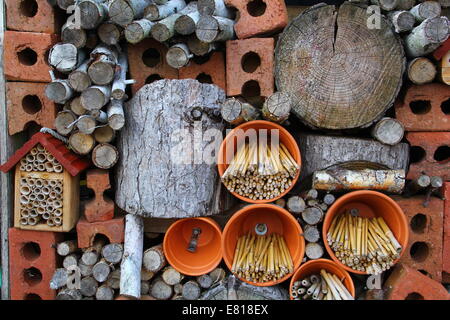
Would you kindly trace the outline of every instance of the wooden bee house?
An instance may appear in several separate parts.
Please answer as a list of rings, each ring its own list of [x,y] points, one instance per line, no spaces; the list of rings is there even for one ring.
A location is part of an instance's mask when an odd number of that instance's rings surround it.
[[[79,174],[90,166],[89,161],[75,154],[66,147],[63,142],[47,133],[37,133],[4,164],[0,168],[5,173],[15,167],[14,188],[15,192],[14,209],[14,224],[16,228],[32,230],[62,232],[70,231],[78,221],[79,215]]]

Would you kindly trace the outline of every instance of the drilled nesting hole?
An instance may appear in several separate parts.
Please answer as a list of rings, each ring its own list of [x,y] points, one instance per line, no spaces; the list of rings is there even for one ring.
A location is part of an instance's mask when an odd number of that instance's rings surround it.
[[[242,57],[241,64],[243,70],[248,73],[252,73],[261,65],[261,61],[260,57],[257,53],[253,52],[248,52]]]
[[[22,0],[19,7],[21,14],[27,17],[34,17],[37,13],[38,9],[38,5],[36,1],[37,0]]]
[[[160,75],[156,74],[154,74],[150,75],[150,76],[146,78],[145,83],[148,84],[153,83],[155,81],[163,79]]]
[[[204,83],[211,84],[213,83],[211,76],[205,73],[200,73],[196,78],[200,83]]]
[[[449,115],[450,113],[450,99],[447,100],[441,103],[441,109],[444,114]]]
[[[416,292],[415,292],[408,294],[408,296],[404,299],[407,300],[424,300],[424,297],[420,294]]]
[[[411,246],[410,253],[412,259],[418,262],[422,262],[425,261],[429,254],[429,249],[428,245],[424,242],[416,242]]]
[[[449,160],[450,156],[450,147],[448,146],[441,146],[437,148],[434,154],[434,159],[437,161],[444,161]]]
[[[428,113],[431,109],[431,105],[430,101],[422,100],[418,100],[416,101],[412,101],[409,106],[410,106],[411,111],[415,114],[424,114]]]
[[[257,17],[262,15],[265,13],[267,6],[265,2],[261,0],[252,0],[254,1],[250,1],[247,5],[247,10],[250,15],[254,17]]]
[[[412,146],[410,149],[410,162],[412,163],[416,163],[422,161],[425,157],[426,153],[424,149],[422,147],[418,146]]]
[[[201,65],[204,64],[210,60],[210,55],[206,55],[202,56],[194,56],[192,59],[192,61],[196,63],[197,65]]]
[[[38,96],[34,95],[26,95],[22,100],[22,107],[25,112],[29,114],[34,114],[38,112],[42,109],[42,104]]]
[[[247,98],[252,98],[260,96],[261,93],[259,84],[257,81],[253,80],[252,80],[245,83],[242,88],[242,95]]]
[[[27,294],[24,298],[24,300],[42,300],[42,299],[38,294],[31,293]]]
[[[42,274],[39,269],[38,269],[34,267],[30,267],[32,268],[24,269],[23,274],[25,282],[29,284],[30,286],[35,285],[41,282],[42,280]]]
[[[29,48],[25,48],[25,49],[20,51],[17,53],[18,57],[20,63],[24,65],[30,66],[34,65],[37,61],[37,53],[33,50]]]
[[[28,260],[33,260],[38,258],[41,254],[41,250],[39,244],[38,244],[34,242],[29,242],[25,244],[22,249],[22,255]]]
[[[416,214],[411,220],[410,225],[412,230],[416,233],[423,233],[427,223],[427,219],[426,215],[419,213],[420,214]]]
[[[148,67],[153,67],[157,66],[160,62],[161,60],[161,56],[160,52],[156,49],[155,48],[151,48],[146,50],[145,50],[142,56],[143,63]]]

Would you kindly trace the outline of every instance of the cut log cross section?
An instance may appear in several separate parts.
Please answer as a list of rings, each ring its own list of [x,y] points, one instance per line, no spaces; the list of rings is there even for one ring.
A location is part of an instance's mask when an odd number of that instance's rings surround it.
[[[294,98],[293,113],[311,127],[330,129],[356,128],[368,126],[383,115],[386,109],[391,106],[400,89],[405,65],[404,51],[398,37],[392,30],[388,21],[382,16],[380,29],[368,29],[367,24],[368,16],[366,10],[358,5],[346,2],[338,9],[330,5],[319,5],[305,11],[291,22],[280,36],[275,53],[275,73],[277,88],[291,94]]]

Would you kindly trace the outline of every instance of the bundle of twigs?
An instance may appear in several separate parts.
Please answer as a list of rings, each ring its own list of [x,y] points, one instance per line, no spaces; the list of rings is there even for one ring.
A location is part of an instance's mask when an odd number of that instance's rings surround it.
[[[295,281],[291,289],[291,295],[294,300],[355,300],[343,283],[343,279],[339,279],[335,274],[329,273],[322,269],[321,268],[320,274],[314,274],[301,280]]]
[[[275,281],[282,278],[288,274],[292,273],[294,270],[292,259],[286,243],[282,235],[273,233],[269,235],[263,235],[249,234],[239,237],[236,248],[232,268],[232,272],[236,274],[240,277],[249,281],[259,283],[264,282]]]
[[[292,185],[293,181],[298,172],[299,168],[298,164],[293,158],[286,146],[281,143],[274,148],[265,143],[256,142],[258,143],[246,143],[241,146],[230,163],[227,169],[222,176],[222,180],[229,191],[234,192],[242,196],[255,200],[271,199],[280,195]]]
[[[355,270],[366,272],[369,274],[379,274],[384,271],[389,269],[400,255],[402,248],[390,229],[382,217],[372,218],[365,218],[353,215],[349,213],[343,213],[333,219],[327,234],[327,241],[338,259],[347,266]]]

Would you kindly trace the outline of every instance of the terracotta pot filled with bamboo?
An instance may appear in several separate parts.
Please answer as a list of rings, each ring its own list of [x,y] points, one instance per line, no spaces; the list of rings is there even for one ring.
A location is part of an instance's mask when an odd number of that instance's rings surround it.
[[[395,201],[380,192],[372,191],[353,191],[339,198],[329,209],[325,218],[322,231],[325,247],[331,258],[339,265],[348,271],[359,274],[378,274],[391,268],[401,257],[408,242],[409,234],[407,220],[402,210]]]
[[[288,279],[300,265],[304,255],[305,243],[301,235],[303,232],[300,226],[293,216],[283,208],[270,204],[254,204],[237,211],[228,222],[223,231],[222,240],[223,258],[228,268],[241,280],[256,286],[271,286],[282,282]]]
[[[353,281],[349,273],[332,260],[324,259],[318,259],[316,260],[311,260],[300,266],[292,277],[290,284],[290,300],[354,300],[355,292]]]
[[[289,132],[281,126],[270,121],[256,120],[247,122],[233,129],[226,137],[220,146],[218,157],[218,170],[222,181],[228,190],[235,196],[244,201],[252,203],[266,203],[274,201],[286,195],[293,187],[297,181],[300,173],[301,161],[300,151],[295,140]]]

